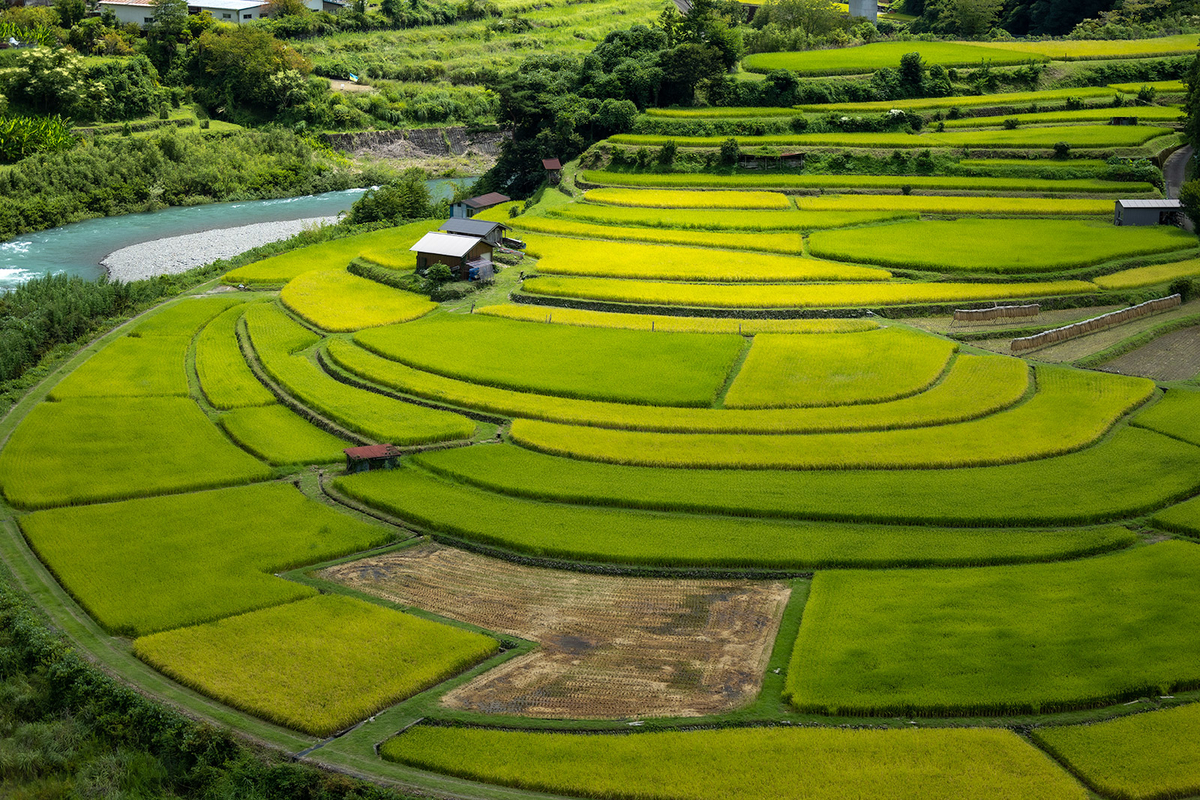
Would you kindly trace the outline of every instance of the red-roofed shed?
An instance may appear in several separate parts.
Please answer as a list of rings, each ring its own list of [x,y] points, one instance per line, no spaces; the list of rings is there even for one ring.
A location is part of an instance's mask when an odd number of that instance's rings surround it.
[[[554,171],[561,170],[562,166],[560,160],[556,158],[551,158],[549,159],[542,159],[543,167],[548,171]]]
[[[402,454],[397,448],[390,444],[378,444],[344,449],[347,461],[347,472],[353,473],[367,471],[374,469],[389,469],[395,467],[398,459]]]
[[[559,158],[551,158],[547,159],[542,159],[542,163],[547,175],[550,185],[557,185],[561,178],[561,172],[562,166]]]

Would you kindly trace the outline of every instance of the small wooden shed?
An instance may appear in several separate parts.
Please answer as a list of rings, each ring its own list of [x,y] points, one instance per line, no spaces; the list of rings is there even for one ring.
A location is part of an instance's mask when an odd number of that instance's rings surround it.
[[[417,254],[416,273],[423,276],[428,268],[436,264],[444,264],[450,267],[452,273],[457,280],[470,280],[470,270],[481,262],[491,265],[493,245],[479,237],[438,232],[432,232],[427,234],[409,249]]]
[[[510,197],[496,192],[492,192],[453,204],[451,208],[451,216],[455,218],[470,218],[479,212],[510,201]]]
[[[545,169],[550,185],[556,185],[560,182],[562,166],[559,158],[551,158],[549,159],[542,159],[543,168]]]
[[[1120,226],[1147,226],[1163,224],[1175,224],[1183,210],[1178,199],[1121,199],[1115,201],[1114,224]]]
[[[390,469],[395,467],[398,459],[402,454],[397,448],[390,444],[380,444],[343,449],[347,460],[346,468],[348,473],[355,473],[368,471],[376,469]]]

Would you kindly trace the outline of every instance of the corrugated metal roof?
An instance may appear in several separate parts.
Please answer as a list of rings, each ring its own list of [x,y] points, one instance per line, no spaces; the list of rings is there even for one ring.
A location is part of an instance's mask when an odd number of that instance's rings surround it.
[[[506,202],[511,201],[509,197],[496,192],[493,192],[473,198],[468,199],[462,202],[469,207],[476,209],[486,208]]]
[[[542,159],[544,169],[549,170],[559,170],[562,168],[560,160],[557,158],[553,158],[549,159]]]
[[[391,444],[380,444],[343,449],[345,454],[351,459],[362,460],[381,458],[386,458],[403,455],[400,451]]]
[[[426,234],[414,245],[409,248],[411,252],[425,253],[450,257],[463,257],[476,245],[482,240],[478,237],[432,232]]]
[[[470,235],[481,237],[485,236],[497,228],[508,229],[503,223],[472,219],[454,218],[441,225],[439,230],[451,233]]]
[[[1115,202],[1123,208],[1144,208],[1167,209],[1176,209],[1181,208],[1180,200],[1175,199],[1120,199]]]

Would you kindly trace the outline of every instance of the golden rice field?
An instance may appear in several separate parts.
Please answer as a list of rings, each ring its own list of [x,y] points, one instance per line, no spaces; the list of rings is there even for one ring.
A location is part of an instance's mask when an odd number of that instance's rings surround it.
[[[887,281],[892,273],[880,269],[802,257],[804,242],[799,234],[724,234],[693,232],[679,232],[673,235],[654,232],[654,239],[686,238],[687,244],[678,246],[586,240],[554,236],[526,236],[527,251],[538,258],[538,272],[551,275],[674,281],[755,282],[844,281]],[[637,238],[642,229],[625,229],[602,226],[586,226],[615,237]],[[768,250],[774,254],[715,249],[731,245],[751,246],[753,251]],[[556,227],[579,230],[584,225],[568,222]],[[781,257],[773,253],[782,253],[792,257]]]
[[[0,570],[27,585],[49,619],[121,677],[196,716],[324,766],[394,782],[404,794],[529,799],[545,793],[605,800],[924,798],[1165,798],[1200,793],[1197,604],[1200,598],[1200,394],[1194,380],[1162,382],[1008,356],[1007,337],[1162,295],[1175,281],[1200,277],[1194,235],[1109,224],[1113,195],[1148,195],[1150,184],[1026,176],[1009,164],[975,163],[997,175],[827,175],[788,170],[699,169],[693,150],[669,170],[564,171],[563,186],[527,207],[520,197],[479,216],[510,223],[527,252],[481,291],[442,304],[349,274],[354,258],[399,271],[414,266],[408,247],[441,219],[343,236],[244,265],[222,277],[223,293],[175,299],[93,340],[0,419]],[[1137,142],[1153,130],[1098,125],[1116,91],[1138,92],[1132,85],[888,102],[882,110],[1004,109],[933,134],[849,134],[831,145],[964,147]],[[1188,42],[891,42],[948,63],[1013,48],[1014,58],[1109,58],[1198,47]],[[1042,313],[1004,325],[941,324],[954,310],[1037,301]],[[612,0],[534,7],[526,0],[500,0],[503,9],[543,22],[615,10]],[[371,443],[401,448],[392,468],[347,473],[343,449]],[[695,109],[662,111],[715,131],[760,109]],[[829,68],[890,50],[868,46],[784,55]],[[1012,115],[1043,127],[975,131]],[[1085,175],[1105,175],[1102,151],[1074,164]],[[433,34],[422,29],[370,33],[373,42]],[[743,600],[766,592],[775,600],[769,616]],[[743,142],[834,142],[819,135]],[[579,193],[574,177],[607,185]],[[430,60],[445,43],[423,38]],[[633,147],[659,140],[626,134]]]
[[[307,272],[289,281],[280,294],[282,303],[303,319],[323,330],[334,332],[356,331],[364,328],[409,321],[432,311],[437,306],[426,298],[367,280],[340,270]]]
[[[944,282],[931,283],[879,282],[856,284],[789,284],[724,286],[716,284],[547,276],[527,279],[521,288],[529,294],[620,303],[722,308],[841,308],[924,303],[960,303],[1088,293],[1095,290],[1095,283],[1076,280],[1012,283],[966,283]]]

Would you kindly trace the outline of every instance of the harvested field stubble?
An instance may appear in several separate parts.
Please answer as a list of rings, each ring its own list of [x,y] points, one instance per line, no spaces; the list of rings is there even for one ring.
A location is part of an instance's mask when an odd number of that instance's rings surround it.
[[[448,707],[484,713],[540,717],[593,719],[650,716],[694,716],[730,710],[754,700],[790,593],[786,583],[657,579],[599,576],[522,566],[429,543],[329,568],[317,576],[405,605],[409,605],[488,629],[536,641],[542,646],[523,657],[508,662],[448,694],[443,701]]]
[[[499,643],[489,637],[345,597],[320,596],[199,626],[156,634],[136,641],[133,650],[138,657],[177,680],[219,700],[272,721],[318,736],[328,736],[383,708],[458,673],[496,652]]]
[[[1120,428],[1099,445],[1068,455],[1017,464],[967,469],[904,471],[887,470],[815,471],[681,470],[665,468],[616,466],[543,455],[507,445],[418,454],[414,462],[446,476],[505,493],[532,498],[593,505],[749,516],[895,523],[1008,526],[1074,524],[1119,519],[1143,513],[1189,497],[1200,490],[1200,448],[1141,428]]]
[[[384,471],[337,479],[336,487],[352,497],[429,530],[534,556],[609,563],[729,568],[804,569],[847,566],[886,567],[931,565],[952,566],[1039,561],[1106,551],[1130,545],[1136,538],[1124,528],[1097,528],[1066,530],[1009,530],[828,524],[806,524],[705,516],[687,516],[532,502],[468,488],[411,469]]]
[[[636,797],[642,800],[838,800],[851,797],[897,800],[916,797],[953,797],[962,800],[1085,800],[1087,794],[1065,771],[1014,733],[1004,730],[852,730],[821,728],[758,728],[614,735],[592,735],[418,726],[383,744],[383,757],[428,770],[525,789],[589,797]],[[804,780],[797,780],[797,764],[804,765]]]
[[[1200,685],[1200,618],[1190,612],[1199,600],[1200,545],[1170,540],[1098,558],[1053,565],[1027,565],[959,571],[863,572],[822,572],[816,576],[790,666],[785,693],[799,709],[831,714],[928,715],[1043,713],[1061,709],[1110,705],[1129,696],[1162,695]]]

